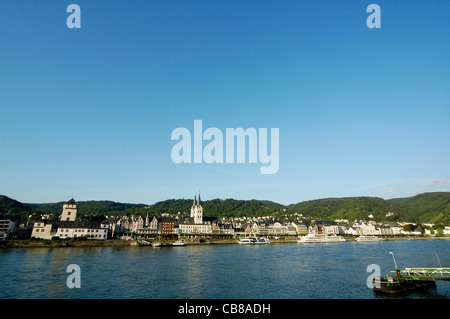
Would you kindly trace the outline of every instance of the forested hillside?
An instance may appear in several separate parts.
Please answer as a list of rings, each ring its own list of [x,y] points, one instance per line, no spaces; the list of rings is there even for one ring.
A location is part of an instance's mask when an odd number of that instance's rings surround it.
[[[329,220],[340,219],[347,219],[351,221],[357,219],[367,220],[371,214],[375,221],[389,221],[398,220],[416,222],[426,222],[443,223],[450,226],[450,192],[423,193],[412,197],[385,200],[381,198],[370,197],[329,198],[306,201],[286,206],[269,201],[257,200],[217,199],[202,201],[204,216],[225,217],[254,216],[266,216],[277,212],[285,214],[301,213],[305,216]],[[193,199],[170,199],[150,205],[146,204],[121,203],[110,201],[77,201],[79,214],[85,216],[113,214],[128,215],[135,214],[148,215],[160,215],[164,213],[175,214],[179,212],[189,214]],[[57,216],[61,213],[64,202],[40,204],[24,204],[6,196],[0,195],[0,212],[6,213],[10,212],[12,215],[24,218],[30,214],[34,213],[51,214]],[[392,213],[390,217],[385,217],[388,212]]]

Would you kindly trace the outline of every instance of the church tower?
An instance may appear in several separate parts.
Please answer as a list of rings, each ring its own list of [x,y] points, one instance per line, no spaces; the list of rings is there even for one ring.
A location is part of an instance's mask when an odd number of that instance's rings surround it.
[[[77,205],[74,199],[72,197],[72,199],[63,205],[63,209],[62,213],[60,217],[60,221],[75,221],[77,212]]]
[[[203,224],[203,209],[200,202],[200,193],[199,191],[198,199],[197,201],[196,194],[195,195],[193,204],[191,208],[191,218],[193,218],[195,224]]]

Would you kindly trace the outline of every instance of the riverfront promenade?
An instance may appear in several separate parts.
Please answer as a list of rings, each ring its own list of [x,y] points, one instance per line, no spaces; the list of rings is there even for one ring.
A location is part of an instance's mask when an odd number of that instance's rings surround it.
[[[138,242],[135,240],[78,240],[69,239],[71,240],[11,240],[0,242],[0,248],[11,248],[46,247],[104,247],[137,246]],[[237,244],[239,239],[235,238],[236,239],[208,239],[209,243],[202,242],[198,239],[185,239],[184,241],[186,245],[198,245],[221,244]],[[411,237],[404,236],[402,237],[397,237],[383,238],[382,240],[388,241],[411,240],[449,240],[450,236],[442,237],[423,237],[425,236]],[[276,239],[270,238],[270,242],[274,244],[283,243],[296,243],[299,238],[286,238]],[[355,242],[357,237],[351,236],[353,237],[346,237],[346,242]],[[176,241],[174,240],[168,240],[169,243]]]

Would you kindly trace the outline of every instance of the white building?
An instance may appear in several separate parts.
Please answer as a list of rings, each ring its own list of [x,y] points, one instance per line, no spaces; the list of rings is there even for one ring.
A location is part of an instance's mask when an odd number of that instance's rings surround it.
[[[193,204],[191,208],[191,213],[190,217],[193,218],[194,223],[197,224],[202,224],[203,222],[203,209],[200,203],[200,192],[198,196],[198,200],[196,203],[196,195],[194,196],[194,200]]]
[[[327,236],[328,235],[336,234],[336,235],[344,233],[340,226],[336,225],[326,225],[328,226],[324,226],[324,232]]]
[[[178,232],[181,233],[200,234],[207,234],[211,233],[211,225],[207,224],[202,224],[189,223],[185,224],[179,224]]]
[[[89,239],[100,240],[106,240],[108,235],[108,225],[105,224],[103,225],[97,222],[81,221],[63,221],[58,223],[58,227],[57,231],[56,236],[62,239],[71,238],[84,237]]]
[[[77,205],[74,199],[72,197],[72,199],[67,202],[68,203],[63,204],[63,209],[62,213],[60,217],[60,221],[75,221],[77,212]]]
[[[198,199],[195,193],[193,204],[191,208],[191,212],[190,219],[187,221],[178,225],[178,232],[180,233],[203,234],[207,234],[212,233],[212,229],[211,224],[203,222],[203,209],[201,205],[200,194],[199,192]]]
[[[31,237],[43,239],[51,239],[56,236],[62,239],[81,237],[100,240],[106,240],[108,235],[108,225],[103,225],[99,222],[80,221],[76,221],[77,209],[77,204],[73,198],[63,205],[63,210],[60,218],[60,222],[56,224],[41,222],[35,222],[33,228]]]
[[[44,222],[35,222],[33,226],[31,237],[42,239],[52,239],[52,237],[56,236],[56,228],[54,224],[48,224]]]
[[[270,235],[276,235],[274,236],[282,235],[286,235],[286,234],[288,230],[286,226],[278,222],[276,222],[268,226],[268,231]]]

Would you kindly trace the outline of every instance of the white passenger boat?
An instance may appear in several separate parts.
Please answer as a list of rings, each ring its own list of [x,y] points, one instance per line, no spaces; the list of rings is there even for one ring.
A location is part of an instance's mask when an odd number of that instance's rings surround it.
[[[347,241],[341,236],[333,235],[331,235],[310,234],[304,236],[299,240],[296,242],[301,243],[329,243],[339,242],[343,242]]]
[[[356,241],[361,242],[374,242],[381,241],[381,239],[375,236],[372,236],[362,235],[357,238],[356,237]]]
[[[270,243],[269,239],[261,237],[245,237],[247,238],[240,239],[238,243],[241,244],[268,244]]]
[[[184,246],[186,245],[184,241],[181,239],[178,240],[171,245],[175,246]]]

